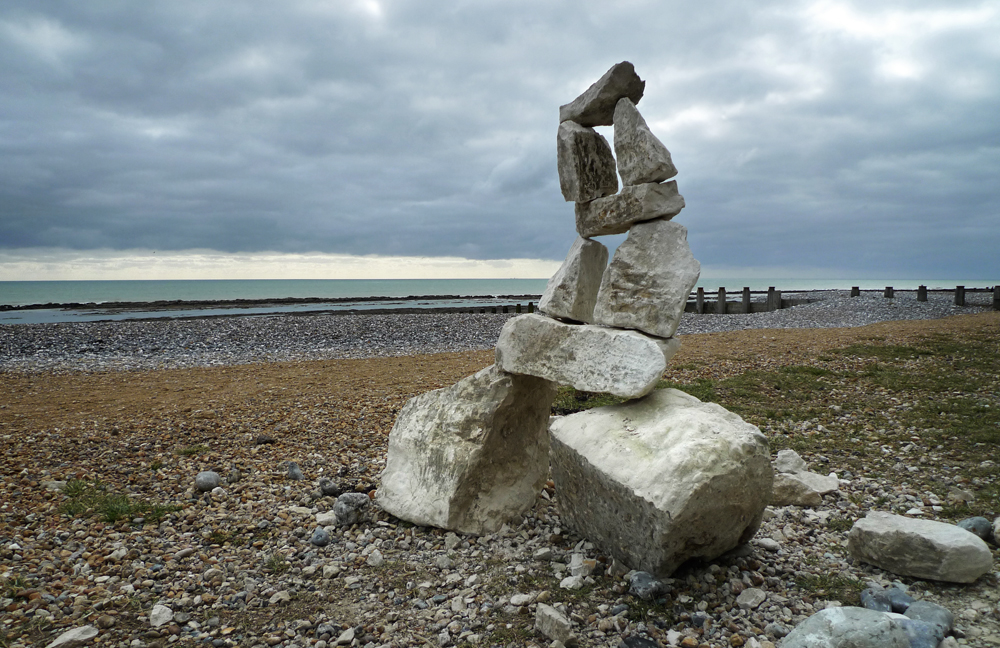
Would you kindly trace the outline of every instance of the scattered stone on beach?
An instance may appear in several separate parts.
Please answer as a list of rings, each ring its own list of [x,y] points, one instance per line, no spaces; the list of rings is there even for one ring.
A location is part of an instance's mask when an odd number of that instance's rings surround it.
[[[835,492],[839,489],[839,480],[835,477],[822,475],[806,471],[789,473],[781,472],[775,474],[774,478],[771,502],[773,506],[784,506],[788,505],[813,507],[821,504],[823,495]]]
[[[369,511],[371,499],[366,493],[346,493],[339,495],[333,509],[337,525],[349,526],[360,522],[365,519]]]
[[[668,220],[681,212],[685,206],[684,198],[678,193],[676,180],[660,184],[652,183],[625,187],[618,193],[586,202],[577,202],[575,206],[575,220],[577,233],[583,237],[600,236],[625,233],[636,223],[662,218]]]
[[[694,558],[710,560],[749,540],[757,530],[771,490],[772,471],[766,439],[759,430],[731,412],[673,389],[663,389],[630,403],[598,408],[554,419],[550,427],[553,477],[559,493],[564,522],[626,565],[660,576],[669,576],[682,562]]]
[[[336,497],[340,495],[342,491],[340,487],[332,480],[328,478],[320,478],[318,485],[322,495]]]
[[[856,607],[833,607],[822,610],[797,626],[786,636],[781,644],[782,648],[876,648],[911,648],[907,634],[901,624],[882,612]]]
[[[571,121],[566,121],[559,125],[557,140],[557,166],[561,192],[567,202],[588,201],[614,194],[618,191],[618,177],[615,164],[615,159],[605,138],[591,128],[585,127]]]
[[[76,648],[87,643],[99,634],[98,629],[90,625],[86,625],[69,630],[62,633],[54,640],[50,643],[46,645],[46,648]]]
[[[496,343],[497,366],[510,373],[537,377],[584,391],[609,393],[628,398],[643,396],[651,391],[659,381],[669,358],[673,356],[681,343],[675,339],[663,340],[649,337],[638,332],[590,325],[571,325],[537,314],[528,314],[509,320]]]
[[[979,516],[968,518],[962,520],[957,523],[957,527],[967,530],[985,541],[990,541],[992,537],[993,526],[987,518]]]
[[[678,223],[662,220],[655,220],[633,225],[625,241],[619,245],[604,275],[594,311],[594,322],[607,326],[638,330],[653,336],[668,338],[673,336],[681,319],[689,294],[700,276],[700,264],[693,256],[687,241],[687,229]]]
[[[149,620],[150,626],[156,628],[164,625],[173,620],[174,614],[173,609],[161,604],[155,604],[152,608],[149,614]]]
[[[331,542],[330,534],[322,527],[317,527],[310,537],[310,543],[319,547],[324,547]]]
[[[597,81],[573,101],[560,107],[559,112],[560,123],[570,120],[589,127],[613,124],[614,111],[618,101],[627,96],[633,104],[638,104],[644,92],[645,82],[638,77],[631,62],[625,61],[613,66]]]
[[[634,571],[629,578],[629,592],[645,600],[651,600],[657,596],[667,591],[667,587],[665,583],[646,571]]]
[[[941,631],[942,636],[951,632],[954,626],[954,614],[946,608],[933,602],[920,600],[912,602],[903,614],[908,618],[921,621],[937,626]]]
[[[491,366],[449,387],[420,395],[407,402],[389,435],[388,457],[377,495],[379,505],[394,515],[410,522],[470,533],[491,533],[530,507],[545,481],[548,470],[548,437],[545,430],[555,390],[550,382],[533,377],[513,375]]]
[[[579,236],[571,247],[563,263],[549,281],[545,291],[538,303],[538,310],[552,317],[562,318],[580,322],[590,322],[593,318],[593,312],[604,271],[607,265],[609,252],[603,244]]]
[[[957,526],[935,521],[914,519],[880,511],[872,511],[855,523],[848,536],[848,548],[852,556],[893,573],[927,579],[959,583],[970,583],[989,571],[993,565],[992,553],[982,539]]]
[[[570,620],[555,608],[544,603],[539,603],[536,608],[535,629],[551,640],[560,642],[567,646],[575,643]]]
[[[290,461],[287,465],[287,478],[294,481],[300,481],[305,479],[304,475],[299,465],[295,462]]]
[[[614,127],[614,148],[618,171],[621,175],[623,184],[627,186],[661,182],[675,176],[677,172],[668,150],[650,130],[644,119],[630,99],[624,96],[617,102],[613,117]]]
[[[775,471],[779,473],[791,473],[802,472],[808,470],[808,466],[806,462],[795,450],[789,449],[783,449],[778,452],[774,464]]]
[[[204,492],[212,491],[215,488],[219,486],[221,482],[221,478],[219,474],[213,471],[202,471],[197,474],[195,480],[195,485],[198,490]]]

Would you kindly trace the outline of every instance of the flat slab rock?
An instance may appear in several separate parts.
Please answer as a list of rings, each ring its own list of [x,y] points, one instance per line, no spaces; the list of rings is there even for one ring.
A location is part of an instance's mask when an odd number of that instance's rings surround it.
[[[549,444],[546,428],[556,386],[536,377],[511,375],[491,366],[449,387],[419,395],[406,402],[389,436],[387,461],[376,496],[377,503],[390,514],[413,523],[478,534],[491,533],[532,506],[547,477]]]
[[[688,297],[700,275],[700,263],[694,258],[687,241],[687,229],[678,223],[664,220],[654,220],[633,225],[625,241],[619,245],[603,277],[594,312],[594,322],[608,326],[640,330],[657,337],[668,338],[673,336],[686,306]]]
[[[970,583],[989,571],[993,564],[992,553],[984,541],[972,533],[954,525],[935,521],[914,519],[885,512],[873,511],[855,523],[848,536],[848,548],[853,557],[896,574],[912,576],[917,578],[960,583]]]
[[[533,376],[584,391],[608,393],[627,398],[637,398],[650,392],[659,381],[668,361],[680,347],[680,340],[651,338],[638,332],[590,325],[567,324],[539,314],[529,314],[512,318],[503,326],[496,345],[496,365],[509,373]]]
[[[759,526],[770,495],[772,476],[767,440],[759,429],[718,405],[701,401],[675,389],[658,390],[639,400],[556,418],[550,423],[552,470],[563,520],[578,533],[627,566],[664,578],[690,558],[712,559],[750,540]]]
[[[807,471],[798,472],[780,472],[775,475],[771,502],[772,506],[784,506],[788,505],[803,506],[818,506],[822,504],[822,496],[839,490],[839,481],[836,477],[823,475]]]
[[[597,81],[573,101],[560,107],[559,114],[560,123],[571,120],[585,126],[612,125],[616,104],[622,97],[627,97],[636,105],[643,95],[645,82],[638,77],[632,64],[626,60],[613,66]]]
[[[561,191],[566,201],[589,201],[618,192],[618,178],[615,159],[607,140],[594,130],[571,121],[559,124],[557,136],[557,167]]]
[[[582,322],[592,322],[597,296],[609,256],[608,249],[602,244],[579,236],[572,246],[563,263],[549,281],[538,305],[539,310],[551,316]]]
[[[627,232],[635,223],[661,218],[668,219],[678,214],[685,206],[684,198],[678,192],[676,181],[661,183],[650,183],[624,187],[620,193],[596,199],[589,202],[578,202],[575,206],[575,216],[577,233],[584,237],[609,235]]]
[[[902,624],[883,612],[856,607],[832,607],[811,616],[796,627],[780,642],[783,648],[910,648],[910,641]]]

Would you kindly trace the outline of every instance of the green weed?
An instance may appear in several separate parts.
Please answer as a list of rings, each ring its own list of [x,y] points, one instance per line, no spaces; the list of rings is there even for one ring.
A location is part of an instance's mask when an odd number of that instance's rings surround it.
[[[175,450],[175,454],[182,456],[191,456],[205,453],[210,450],[207,446],[199,444]]]

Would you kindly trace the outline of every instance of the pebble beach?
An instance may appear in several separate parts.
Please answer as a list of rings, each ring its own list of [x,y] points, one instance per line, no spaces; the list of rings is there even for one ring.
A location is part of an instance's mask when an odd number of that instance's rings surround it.
[[[0,473],[0,647],[46,646],[74,628],[90,627],[97,631],[83,646],[549,646],[553,642],[531,628],[540,604],[557,606],[570,620],[578,646],[774,647],[797,624],[822,608],[840,605],[843,582],[896,584],[918,599],[947,606],[956,616],[956,643],[971,646],[1000,646],[1000,591],[995,546],[994,570],[976,582],[955,587],[901,577],[850,559],[844,550],[847,528],[838,522],[872,510],[916,511],[934,520],[948,503],[946,496],[908,483],[907,474],[930,473],[945,489],[962,492],[995,486],[988,456],[948,459],[942,448],[918,446],[872,459],[872,468],[896,477],[872,478],[836,457],[803,455],[812,470],[840,478],[840,490],[823,497],[822,505],[769,507],[754,541],[708,564],[687,565],[665,581],[665,590],[647,601],[631,590],[630,575],[560,523],[556,485],[550,483],[522,521],[480,538],[410,525],[372,507],[358,524],[328,527],[328,544],[316,544],[317,515],[329,513],[337,499],[324,493],[318,483],[329,478],[338,491],[366,493],[377,487],[388,433],[406,399],[421,392],[450,384],[491,362],[491,350],[508,314],[313,315],[0,326],[0,438],[6,444]],[[825,329],[837,329],[829,346],[864,339],[873,324],[882,337],[921,335],[926,330],[961,336],[962,327],[996,326],[995,320],[968,320],[990,309],[991,294],[967,295],[967,306],[955,307],[949,294],[918,303],[913,292],[892,298],[842,293],[802,294],[816,302],[774,312],[747,315],[684,315],[678,334],[690,337],[691,346],[718,359],[753,331],[784,330],[804,337]],[[767,435],[821,434],[855,424],[836,404],[815,420],[775,421]],[[559,584],[581,558],[591,566],[579,589],[564,589]],[[910,403],[889,403],[879,419],[886,429],[906,431],[897,419]],[[195,475],[213,470],[223,477],[217,491],[200,492]],[[125,496],[120,517],[100,509],[110,496]],[[728,371],[779,358],[729,359]],[[296,462],[304,479],[290,478],[288,462]],[[850,384],[842,386],[841,403],[851,400]],[[712,340],[713,350],[701,350],[701,340]]]

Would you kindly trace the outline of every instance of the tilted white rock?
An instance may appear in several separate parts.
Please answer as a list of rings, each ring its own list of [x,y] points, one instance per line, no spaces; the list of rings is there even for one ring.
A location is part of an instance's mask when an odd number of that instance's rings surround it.
[[[98,630],[93,626],[87,625],[85,626],[77,627],[62,633],[54,640],[47,645],[46,648],[76,648],[87,643],[99,634]]]
[[[639,400],[591,410],[554,419],[550,425],[552,470],[564,522],[605,552],[634,569],[646,571],[663,578],[684,562],[694,557],[710,560],[751,539],[758,528],[771,491],[772,472],[766,437],[755,427],[718,405],[703,402],[678,390],[659,390]]]
[[[586,202],[578,202],[575,206],[576,229],[579,235],[586,237],[626,233],[634,223],[661,218],[669,219],[678,214],[685,206],[684,198],[678,192],[676,181],[671,181],[662,184],[652,183],[624,187],[620,193]]]
[[[535,376],[584,391],[609,393],[626,398],[636,398],[649,393],[661,378],[667,362],[680,347],[678,339],[655,339],[633,331],[586,325],[571,325],[537,314],[529,314],[509,319],[502,329],[496,347],[496,365],[507,372]]]
[[[947,523],[909,518],[885,512],[873,511],[855,523],[848,536],[848,549],[854,558],[877,566],[892,573],[933,580],[961,583],[973,582],[992,568],[992,554],[984,541],[969,531]]]
[[[781,472],[775,475],[773,486],[771,502],[772,506],[784,506],[788,505],[803,506],[818,506],[822,504],[822,495],[834,492],[839,489],[839,480],[835,477],[823,475],[807,471],[789,473]]]
[[[604,275],[594,312],[594,322],[608,326],[640,330],[658,337],[669,338],[675,333],[689,296],[700,275],[700,264],[693,256],[687,241],[686,227],[671,221],[655,220],[633,225],[625,241],[618,247]]]
[[[591,128],[585,127],[571,121],[559,124],[557,139],[557,166],[561,191],[566,201],[589,201],[618,192],[618,178],[615,159],[605,138]]]
[[[627,97],[636,105],[643,95],[645,83],[639,78],[630,62],[625,61],[613,66],[596,82],[572,102],[560,107],[560,122],[571,120],[585,126],[612,125],[614,112],[617,102],[623,97]]]
[[[555,390],[554,385],[538,378],[511,375],[491,366],[449,387],[419,395],[406,403],[389,435],[387,461],[376,496],[377,503],[388,512],[409,522],[477,534],[490,533],[532,506],[547,477],[548,467],[548,437],[546,427]]]
[[[579,236],[572,246],[563,263],[549,281],[545,291],[538,303],[539,310],[551,316],[586,322],[592,321],[597,295],[608,260],[609,252],[603,244]]]
[[[806,471],[808,466],[804,459],[795,451],[790,449],[783,449],[778,452],[774,464],[774,469],[780,473],[790,473]]]
[[[668,150],[650,130],[644,119],[630,99],[624,97],[618,101],[614,113],[614,147],[618,170],[624,186],[655,182],[661,182],[675,176],[677,171]]]

